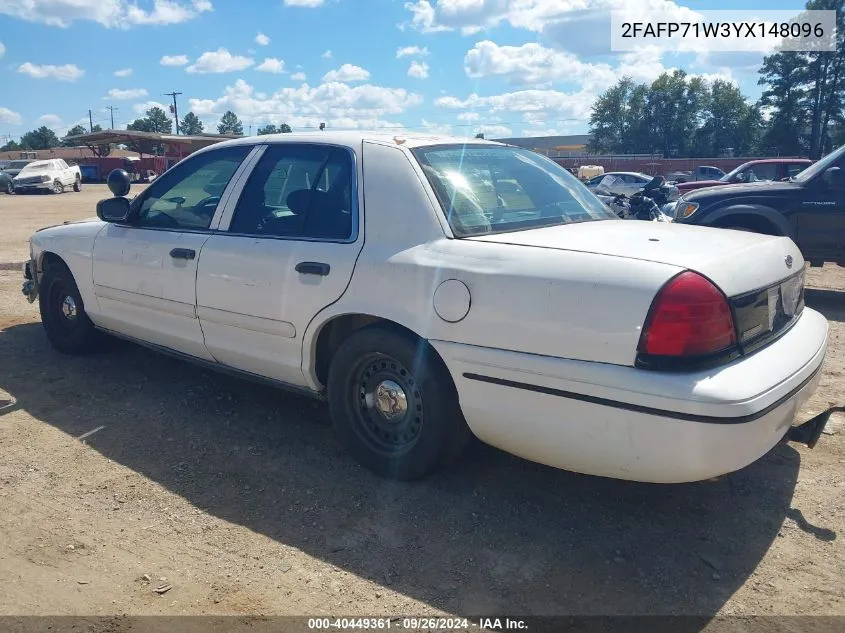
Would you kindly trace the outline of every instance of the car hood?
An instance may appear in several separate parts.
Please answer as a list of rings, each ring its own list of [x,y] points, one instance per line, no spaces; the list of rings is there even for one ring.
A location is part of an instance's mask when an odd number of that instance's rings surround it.
[[[25,172],[21,171],[14,177],[18,178],[22,178],[37,177],[44,175],[49,175],[51,171],[47,168],[42,169],[37,169],[29,170]]]
[[[801,185],[798,183],[786,181],[763,181],[759,182],[731,184],[723,184],[719,186],[709,187],[705,189],[692,191],[683,195],[685,201],[696,201],[710,197],[717,197],[725,195],[736,196],[746,196],[778,194],[788,192],[794,192],[800,189]]]
[[[743,293],[770,285],[800,270],[803,265],[803,259],[797,247],[789,238],[691,225],[629,220],[607,220],[587,222],[514,232],[476,236],[467,239],[479,241],[503,243],[518,246],[576,251],[661,263],[696,271],[710,278],[729,296]],[[790,257],[791,268],[785,264]]]
[[[683,183],[679,183],[675,186],[681,191],[694,189],[702,187],[718,186],[727,184],[729,183],[724,183],[718,180],[700,180],[698,181],[690,181]]]

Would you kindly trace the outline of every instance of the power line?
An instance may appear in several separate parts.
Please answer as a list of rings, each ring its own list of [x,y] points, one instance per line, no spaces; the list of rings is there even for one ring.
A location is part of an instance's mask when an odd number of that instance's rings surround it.
[[[163,93],[164,96],[171,96],[173,99],[173,111],[175,122],[175,131],[176,135],[179,135],[179,124],[177,102],[176,97],[184,93],[174,91],[170,93]]]

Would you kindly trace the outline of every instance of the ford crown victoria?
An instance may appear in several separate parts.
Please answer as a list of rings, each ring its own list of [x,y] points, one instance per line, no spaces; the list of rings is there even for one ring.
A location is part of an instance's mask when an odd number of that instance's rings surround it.
[[[681,482],[705,479],[743,468],[786,439],[815,445],[830,412],[793,427],[796,412],[817,387],[828,343],[828,321],[804,304],[804,260],[791,239],[701,227],[617,220],[576,178],[550,160],[526,150],[496,143],[427,136],[324,132],[243,138],[212,145],[175,165],[130,202],[127,183],[114,172],[109,183],[116,196],[98,203],[97,219],[39,230],[31,239],[31,259],[25,266],[24,294],[38,301],[47,337],[58,350],[72,355],[89,351],[103,332],[121,336],[182,358],[326,399],[338,437],[360,463],[383,476],[414,480],[456,458],[470,436],[530,460],[582,473],[648,482]]]

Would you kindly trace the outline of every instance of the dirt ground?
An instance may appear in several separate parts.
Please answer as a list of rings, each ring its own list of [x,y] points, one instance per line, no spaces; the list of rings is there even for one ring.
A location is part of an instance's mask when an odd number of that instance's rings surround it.
[[[475,443],[455,468],[417,484],[383,482],[355,464],[336,442],[323,404],[209,372],[117,340],[102,353],[80,359],[63,356],[49,348],[36,309],[20,294],[20,264],[28,255],[27,239],[35,228],[94,215],[94,202],[107,195],[105,187],[87,186],[81,194],[0,197],[0,364],[0,615],[211,614],[389,615],[458,614],[640,614],[845,615],[845,424],[836,416],[815,450],[783,445],[746,469],[712,482],[670,486],[635,484],[578,475],[536,465]],[[811,269],[807,303],[829,318],[833,334],[821,387],[799,416],[802,421],[845,397],[845,268]]]

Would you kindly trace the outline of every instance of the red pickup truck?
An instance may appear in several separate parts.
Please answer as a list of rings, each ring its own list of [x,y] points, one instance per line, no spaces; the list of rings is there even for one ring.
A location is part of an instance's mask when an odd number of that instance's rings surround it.
[[[718,180],[710,180],[692,181],[676,184],[680,195],[688,191],[707,187],[761,181],[779,181],[795,175],[810,165],[812,161],[808,159],[790,158],[776,158],[749,161],[741,165],[722,177]]]

